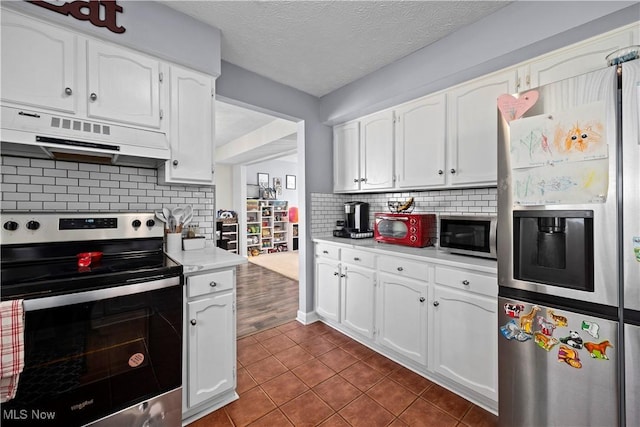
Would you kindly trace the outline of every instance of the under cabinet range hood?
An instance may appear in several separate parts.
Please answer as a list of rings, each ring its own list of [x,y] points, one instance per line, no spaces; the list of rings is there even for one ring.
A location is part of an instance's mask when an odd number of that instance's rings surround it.
[[[121,125],[108,124],[79,117],[71,117],[22,108],[16,108],[2,105],[1,110],[1,128],[2,154],[94,163],[147,167],[157,167],[170,158],[169,140],[164,132],[147,130]]]

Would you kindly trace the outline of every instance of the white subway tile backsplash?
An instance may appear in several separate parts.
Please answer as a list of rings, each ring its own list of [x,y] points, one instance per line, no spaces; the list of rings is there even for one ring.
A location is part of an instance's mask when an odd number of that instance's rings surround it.
[[[201,233],[209,240],[213,239],[214,227],[214,187],[208,186],[195,187],[180,185],[157,185],[157,170],[153,169],[35,159],[7,156],[1,156],[0,160],[1,164],[2,211],[53,211],[64,212],[87,211],[151,212],[160,209],[164,206],[191,204],[194,210],[194,221],[199,222]]]
[[[335,221],[344,219],[343,203],[355,200],[370,203],[370,225],[373,225],[373,213],[378,212],[388,212],[387,201],[403,201],[411,197],[414,197],[414,212],[478,215],[497,214],[497,189],[493,187],[487,188],[465,189],[432,190],[426,191],[368,194],[337,194],[311,193],[311,223],[310,232],[312,237],[330,235],[335,227]]]

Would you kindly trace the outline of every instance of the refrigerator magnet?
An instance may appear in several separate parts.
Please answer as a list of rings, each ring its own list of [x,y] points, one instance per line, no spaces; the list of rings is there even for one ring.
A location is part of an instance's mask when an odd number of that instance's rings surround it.
[[[556,338],[548,336],[540,332],[536,332],[534,335],[534,342],[541,348],[549,352],[553,347],[559,343],[559,342]]]
[[[587,342],[584,346],[589,353],[592,358],[603,360],[609,360],[609,358],[606,354],[606,349],[609,347],[613,347],[609,341],[606,340],[599,343]]]
[[[577,350],[571,348],[564,345],[561,345],[558,351],[557,357],[559,362],[564,362],[573,368],[580,369],[582,366]]]

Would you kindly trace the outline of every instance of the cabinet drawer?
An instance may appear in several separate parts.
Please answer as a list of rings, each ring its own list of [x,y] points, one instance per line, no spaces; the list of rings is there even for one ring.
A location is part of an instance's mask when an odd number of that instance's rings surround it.
[[[429,265],[425,262],[414,261],[402,258],[396,257],[380,256],[378,262],[378,266],[379,270],[404,277],[407,277],[423,281],[429,281],[428,269]]]
[[[435,283],[459,289],[468,290],[478,293],[493,296],[497,295],[497,278],[493,276],[461,270],[436,266],[435,271]]]
[[[233,289],[234,281],[234,277],[233,270],[223,270],[204,274],[187,277],[187,297],[193,297],[210,293]]]
[[[365,252],[346,248],[342,250],[341,257],[341,261],[351,264],[371,268],[375,268],[375,254],[369,252]]]
[[[322,243],[316,243],[316,256],[320,256],[336,260],[340,260],[340,248],[337,246],[329,245]]]

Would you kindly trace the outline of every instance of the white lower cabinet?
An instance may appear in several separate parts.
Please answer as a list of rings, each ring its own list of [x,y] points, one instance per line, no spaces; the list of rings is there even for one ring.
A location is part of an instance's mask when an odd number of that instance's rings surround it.
[[[316,314],[320,319],[380,353],[472,401],[497,410],[497,285],[496,274],[488,272],[495,267],[491,261],[483,260],[467,264],[463,256],[455,257],[459,268],[447,261],[447,266],[435,257],[405,256],[373,248],[361,249],[355,246],[332,244],[322,241],[316,243],[315,280]]]
[[[340,295],[341,291],[340,266],[339,262],[331,259],[316,256],[315,267],[315,290],[316,312],[321,317],[338,322],[340,321]]]
[[[375,270],[349,265],[343,265],[342,302],[342,324],[358,334],[370,339],[374,337],[374,307],[375,285]]]
[[[235,399],[236,375],[235,269],[223,269],[216,271],[186,277],[187,303],[185,313],[185,327],[186,353],[183,361],[184,369],[183,387],[184,391],[183,412],[183,420],[201,411],[221,406]]]
[[[377,323],[377,342],[381,345],[423,365],[427,364],[427,307],[428,287],[427,283],[384,272],[378,274]]]
[[[496,297],[479,294],[460,288],[453,283],[443,284],[439,283],[438,267],[436,267],[436,282],[433,287],[433,295],[431,311],[431,328],[429,333],[430,363],[430,370],[497,402],[497,304]],[[467,281],[471,287],[475,280],[464,279],[460,282]],[[453,272],[464,274],[459,270],[447,269]],[[487,279],[495,281],[495,277]]]

